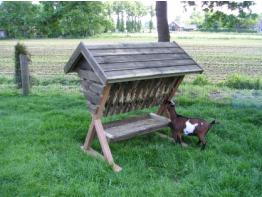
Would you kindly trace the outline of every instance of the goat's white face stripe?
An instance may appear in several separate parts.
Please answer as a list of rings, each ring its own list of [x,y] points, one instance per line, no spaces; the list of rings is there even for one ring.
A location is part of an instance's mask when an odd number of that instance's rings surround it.
[[[189,134],[193,133],[195,129],[198,125],[198,123],[192,124],[188,121],[190,120],[187,120],[186,123],[186,127],[184,129],[184,134],[188,135]]]

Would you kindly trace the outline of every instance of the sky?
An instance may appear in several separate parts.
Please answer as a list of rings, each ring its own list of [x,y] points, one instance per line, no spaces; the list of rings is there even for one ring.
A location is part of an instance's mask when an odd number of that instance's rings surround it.
[[[191,7],[187,6],[187,10],[185,10],[183,5],[185,5],[180,1],[173,0],[168,0],[168,6],[167,4],[168,10],[168,21],[170,22],[175,20],[177,16],[180,16],[182,21],[188,19],[190,16],[193,10],[193,7]],[[262,12],[262,0],[255,0],[256,5],[255,5],[251,7],[252,13],[256,13],[261,14]],[[153,5],[156,3],[153,1],[149,1],[143,0],[145,1],[141,1],[146,5]],[[196,1],[197,4],[199,4],[196,8],[197,10],[201,10],[201,1]],[[223,11],[229,13],[231,13],[232,12],[225,8],[224,7]],[[241,2],[240,0],[239,2]]]

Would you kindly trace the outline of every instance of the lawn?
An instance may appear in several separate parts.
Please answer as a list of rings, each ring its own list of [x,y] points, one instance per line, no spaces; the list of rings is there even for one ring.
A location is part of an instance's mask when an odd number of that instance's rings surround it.
[[[80,146],[83,142],[86,134],[86,130],[91,118],[86,109],[86,104],[83,97],[76,88],[66,88],[51,85],[47,87],[35,87],[30,97],[22,97],[17,90],[1,87],[0,92],[0,136],[1,140],[0,149],[1,158],[0,163],[0,188],[1,196],[142,196],[261,196],[262,160],[261,153],[262,139],[262,110],[254,108],[233,108],[230,100],[219,102],[208,98],[203,93],[189,97],[191,89],[204,89],[200,86],[183,85],[181,89],[189,90],[187,94],[179,94],[177,100],[179,104],[178,109],[179,113],[190,116],[201,117],[211,120],[215,118],[221,122],[210,131],[207,138],[208,142],[207,149],[203,151],[196,145],[197,139],[186,137],[185,141],[189,144],[189,148],[183,148],[178,145],[173,144],[155,134],[138,137],[127,141],[110,144],[115,161],[123,167],[123,172],[115,174],[105,162],[91,158],[81,151]],[[215,91],[220,87],[208,86],[203,87],[210,92]],[[143,112],[137,112],[130,114],[113,117],[119,119]],[[94,147],[99,150],[97,141]]]
[[[209,121],[215,119],[221,122],[212,128],[207,136],[207,148],[202,152],[197,144],[197,139],[193,137],[185,137],[185,141],[189,144],[188,148],[183,148],[164,139],[153,133],[110,145],[116,163],[123,167],[123,171],[115,174],[110,167],[103,161],[92,158],[84,153],[80,148],[84,141],[91,118],[90,114],[87,110],[85,98],[80,91],[77,75],[63,75],[63,66],[81,39],[55,39],[23,40],[32,54],[32,62],[30,69],[34,84],[29,97],[23,97],[13,84],[13,50],[16,40],[0,40],[0,180],[0,197],[15,196],[161,196],[261,196],[262,192],[262,92],[261,88],[262,64],[262,34],[206,33],[172,33],[172,40],[176,40],[192,56],[203,66],[205,78],[187,77],[180,87],[176,99],[178,104],[177,111],[186,116],[201,117]],[[89,43],[137,41],[156,41],[156,34],[106,34],[84,40]],[[102,121],[107,122],[158,110],[156,107],[142,111],[138,111],[106,118]],[[233,73],[244,74],[245,77],[234,76],[225,81]],[[94,144],[94,148],[100,151],[97,139]],[[169,135],[171,131],[167,129],[160,131]]]

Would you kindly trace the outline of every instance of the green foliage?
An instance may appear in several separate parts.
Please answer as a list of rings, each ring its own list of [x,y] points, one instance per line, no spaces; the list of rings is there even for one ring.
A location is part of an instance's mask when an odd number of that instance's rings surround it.
[[[209,82],[206,76],[204,75],[199,75],[191,82],[195,85],[205,85],[209,84]]]
[[[1,28],[2,28],[7,31],[8,35],[8,37],[14,38],[14,37],[18,38],[25,37],[32,37],[37,33],[36,26],[36,18],[39,10],[37,6],[32,4],[31,2],[11,2],[5,1],[0,4],[0,22]]]
[[[113,1],[112,8],[113,10],[117,16],[117,20],[116,29],[121,32],[124,32],[126,29],[127,31],[128,32],[140,32],[142,28],[141,20],[141,16],[142,17],[146,15],[148,10],[147,9],[141,2],[123,1],[115,1],[114,3]],[[127,17],[124,19],[124,14]],[[124,20],[127,22],[124,24]]]
[[[0,20],[1,28],[6,30],[10,38],[25,37],[56,37],[60,36],[69,37],[79,37],[90,36],[112,30],[113,28],[113,23],[112,18],[108,17],[105,8],[108,8],[101,2],[71,2],[54,1],[50,2],[40,2],[39,5],[34,5],[30,2],[4,2],[0,4]]]
[[[202,25],[202,29],[205,30],[212,30],[216,31],[219,30],[224,29],[232,31],[242,31],[246,29],[250,29],[256,24],[257,20],[257,14],[246,14],[242,13],[241,15],[236,16],[232,14],[226,14],[220,11],[215,11],[217,12],[209,12],[205,14],[205,19]]]
[[[262,83],[261,79],[257,78],[257,79],[241,75],[237,74],[232,74],[234,75],[230,75],[222,84],[232,88],[241,89],[255,89],[257,90],[262,89]]]
[[[31,55],[26,48],[24,44],[18,43],[15,46],[15,73],[14,80],[15,78],[15,83],[17,86],[17,88],[21,88],[22,87],[21,74],[20,57],[18,56],[22,55],[26,55],[28,58],[30,62],[30,57]]]

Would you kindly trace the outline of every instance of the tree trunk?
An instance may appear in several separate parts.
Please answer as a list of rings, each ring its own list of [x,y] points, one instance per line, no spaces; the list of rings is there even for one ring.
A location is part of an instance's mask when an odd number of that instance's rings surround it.
[[[156,1],[156,10],[157,24],[158,38],[158,42],[170,42],[170,37],[168,24],[167,15],[167,2],[165,1]]]

